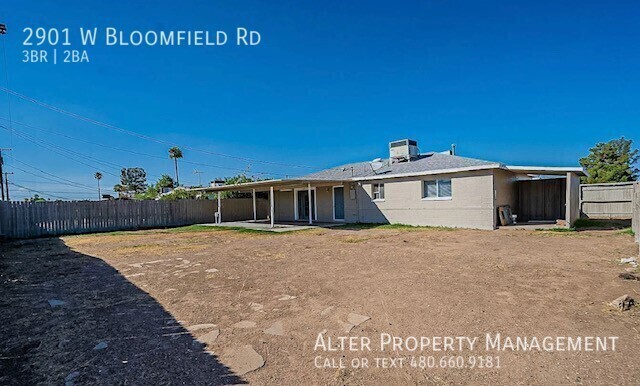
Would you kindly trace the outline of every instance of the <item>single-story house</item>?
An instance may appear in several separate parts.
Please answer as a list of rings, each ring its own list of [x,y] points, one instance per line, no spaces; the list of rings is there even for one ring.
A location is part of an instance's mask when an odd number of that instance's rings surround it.
[[[500,226],[499,207],[508,205],[519,223],[565,220],[568,227],[579,217],[579,177],[586,175],[582,167],[555,167],[509,166],[502,163],[457,156],[453,151],[420,153],[415,140],[401,140],[389,143],[389,158],[348,164],[290,179],[278,179],[223,186],[215,186],[199,189],[207,192],[234,191],[253,193],[255,206],[255,192],[268,192],[270,212],[268,218],[271,224],[295,222],[316,223],[342,222],[351,223],[397,223],[414,225],[493,229]],[[224,208],[220,214],[224,222]]]

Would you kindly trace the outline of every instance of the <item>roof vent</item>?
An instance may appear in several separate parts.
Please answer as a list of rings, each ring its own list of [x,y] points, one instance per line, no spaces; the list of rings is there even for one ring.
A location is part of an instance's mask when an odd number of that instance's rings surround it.
[[[416,140],[405,139],[403,140],[394,141],[389,143],[389,150],[390,158],[392,162],[404,161],[408,161],[419,156],[419,151]]]

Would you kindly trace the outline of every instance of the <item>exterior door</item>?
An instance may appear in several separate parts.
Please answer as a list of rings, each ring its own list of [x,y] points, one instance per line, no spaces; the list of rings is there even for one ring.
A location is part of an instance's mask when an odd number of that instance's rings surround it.
[[[342,221],[345,219],[344,208],[344,187],[340,186],[333,188],[333,196],[334,216],[334,220],[338,221]]]
[[[308,190],[301,190],[297,192],[297,208],[298,220],[309,220],[309,194]],[[315,221],[315,192],[313,189],[311,192],[311,200],[312,208],[311,208]]]

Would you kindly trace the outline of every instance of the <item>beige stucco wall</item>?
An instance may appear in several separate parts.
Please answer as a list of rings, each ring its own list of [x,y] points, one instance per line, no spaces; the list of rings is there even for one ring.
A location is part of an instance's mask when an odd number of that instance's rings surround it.
[[[289,191],[275,191],[274,197],[275,213],[275,221],[294,221],[294,194],[291,190]]]
[[[566,205],[565,209],[566,213],[565,217],[566,221],[566,226],[571,227],[576,220],[580,218],[580,180],[579,176],[574,173],[567,173],[566,182]]]
[[[358,208],[358,192],[359,188],[357,183],[353,182],[349,183],[345,183],[344,187],[345,187],[344,193],[345,195],[345,222],[352,223],[363,222],[360,218]],[[362,194],[359,195],[362,196]]]
[[[317,217],[314,221],[323,222],[333,222],[333,185],[322,185],[313,187],[316,193]],[[281,191],[275,190],[275,221],[295,221],[295,208],[296,202],[294,199],[294,190],[289,190]],[[349,199],[349,184],[344,184],[345,208],[345,222],[357,222],[357,215],[355,199]]]
[[[514,211],[516,209],[518,196],[516,174],[505,170],[497,169],[494,172],[494,183],[496,206],[506,205],[510,205]]]
[[[483,171],[469,172],[398,179],[377,180],[385,183],[385,201],[372,201],[372,182],[368,181],[362,183],[358,190],[358,202],[360,210],[360,222],[385,223],[398,223],[415,225],[459,227],[485,229],[494,229],[494,198],[493,171]],[[440,179],[451,178],[452,184],[452,198],[448,200],[422,200],[422,181],[428,179]]]
[[[499,169],[493,170],[494,180],[495,201],[494,220],[494,225],[500,225],[497,208],[503,205],[509,205],[511,208],[513,213],[517,213],[518,209],[518,189],[516,179],[517,175],[509,171]]]
[[[321,186],[316,188],[316,192],[317,198],[316,197],[317,211],[317,221],[322,222],[333,222],[333,205],[332,186]]]
[[[221,205],[222,221],[226,222],[231,221],[244,221],[253,219],[253,200],[250,198],[228,198],[221,200]],[[256,215],[258,219],[263,219],[267,217],[270,209],[269,206],[269,201],[263,198],[256,198]],[[217,201],[216,199],[215,204],[217,211]]]

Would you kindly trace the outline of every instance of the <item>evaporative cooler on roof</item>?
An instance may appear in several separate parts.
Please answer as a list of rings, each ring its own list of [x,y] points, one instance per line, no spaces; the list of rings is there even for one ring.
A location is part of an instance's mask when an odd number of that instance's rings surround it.
[[[416,140],[405,139],[403,140],[394,141],[389,143],[389,149],[390,159],[393,161],[409,161],[413,158],[418,157],[419,152]]]

